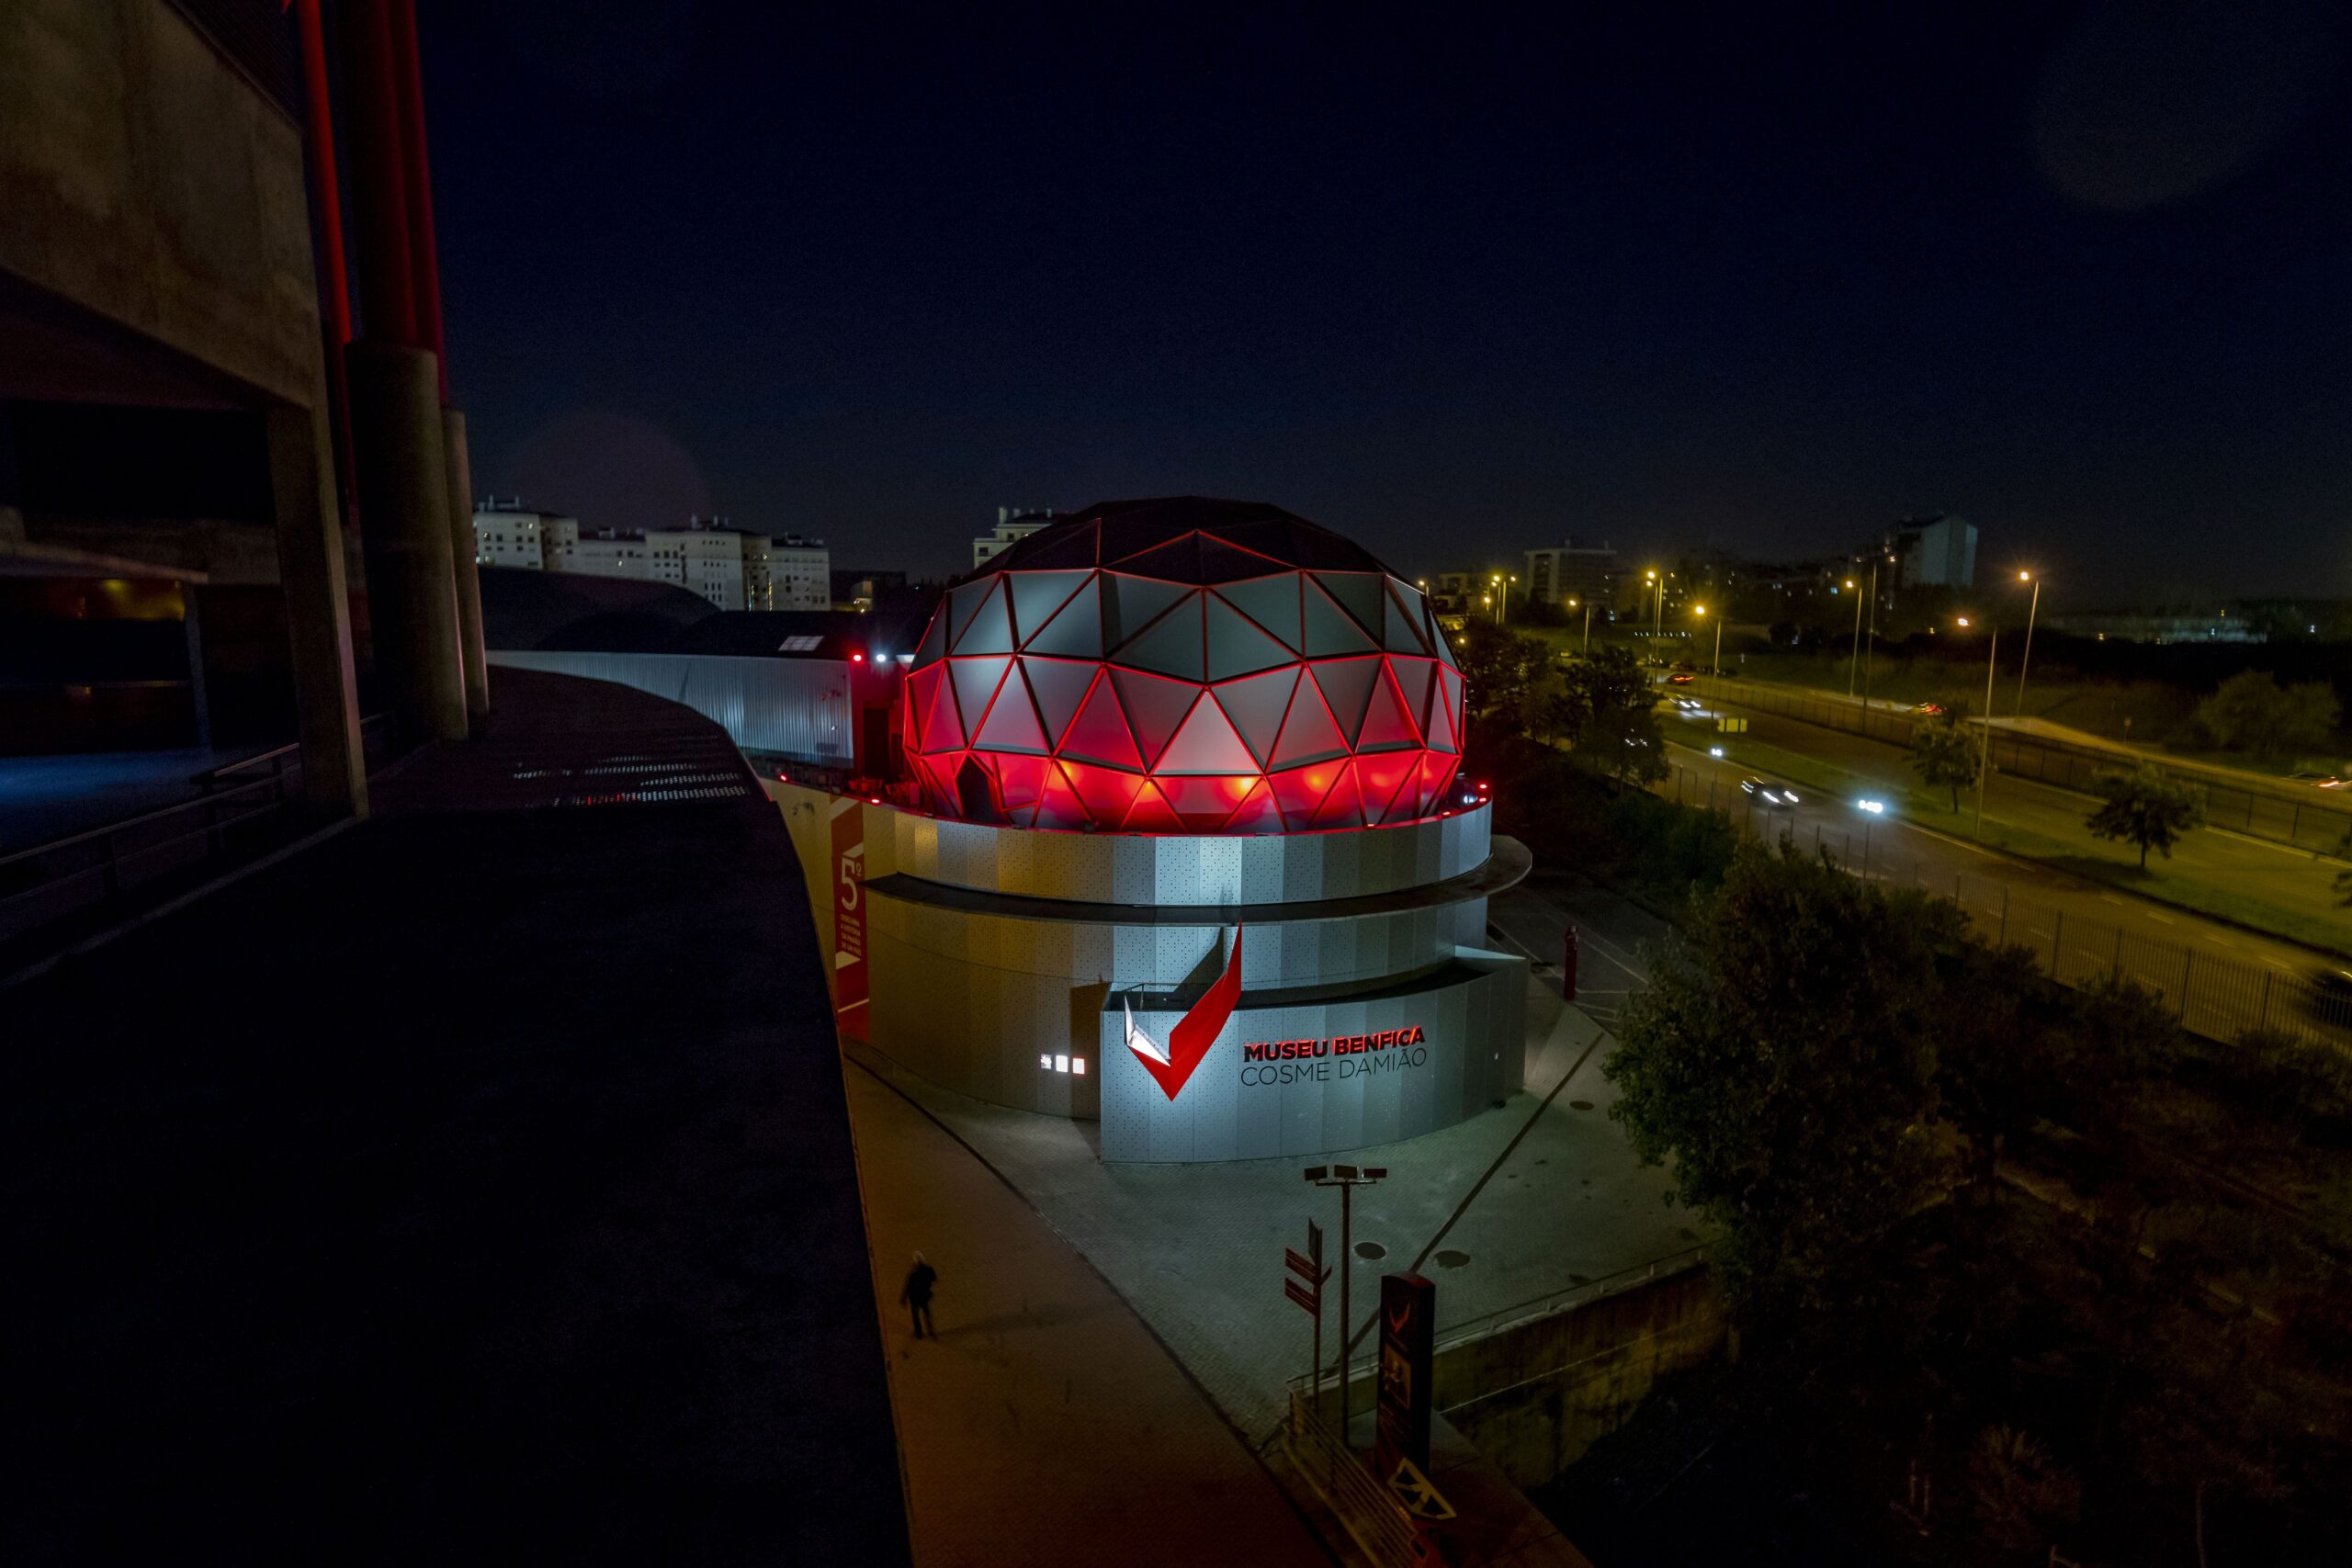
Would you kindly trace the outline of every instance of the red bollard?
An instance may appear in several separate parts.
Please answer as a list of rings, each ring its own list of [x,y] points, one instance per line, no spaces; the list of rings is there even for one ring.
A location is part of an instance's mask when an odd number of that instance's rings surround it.
[[[1571,923],[1566,927],[1564,943],[1563,961],[1563,1000],[1572,1002],[1577,998],[1579,948],[1577,929]]]

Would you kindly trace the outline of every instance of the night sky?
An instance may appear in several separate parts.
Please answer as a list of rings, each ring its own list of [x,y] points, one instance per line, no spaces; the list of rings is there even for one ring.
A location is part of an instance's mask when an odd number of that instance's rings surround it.
[[[1832,551],[1903,513],[1951,509],[1980,525],[1985,565],[2041,565],[2064,605],[2200,592],[2352,595],[2352,94],[2335,7],[2321,3],[1862,6],[1835,19],[1783,7],[1544,7],[1540,17],[1444,6],[1229,17],[1201,9],[726,6],[685,0],[420,0],[454,388],[472,421],[477,486],[629,528],[721,510],[743,526],[823,534],[838,564],[955,571],[996,508],[1186,491],[1270,500],[1343,530],[1415,574],[1577,536],[1635,551],[1711,544],[1768,558]]]

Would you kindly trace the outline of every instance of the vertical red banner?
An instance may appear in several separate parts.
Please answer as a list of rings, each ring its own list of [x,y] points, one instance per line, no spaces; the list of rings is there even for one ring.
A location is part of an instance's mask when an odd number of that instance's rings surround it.
[[[866,924],[864,888],[864,803],[853,797],[834,796],[831,802],[831,837],[834,865],[834,948],[832,988],[839,1031],[860,1041],[868,1040],[868,976],[866,964]]]

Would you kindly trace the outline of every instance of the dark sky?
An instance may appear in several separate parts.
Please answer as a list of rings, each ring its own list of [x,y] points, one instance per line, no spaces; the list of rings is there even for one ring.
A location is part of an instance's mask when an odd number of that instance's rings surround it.
[[[2352,595],[2352,93],[2335,7],[2317,1],[1849,6],[1816,16],[1780,5],[1298,10],[729,6],[690,0],[423,0],[422,15],[455,392],[472,418],[477,484],[623,527],[722,510],[742,525],[822,533],[839,563],[956,570],[996,507],[1185,491],[1271,500],[1350,533],[1412,573],[1577,535],[1638,550],[1708,543],[1770,557],[1833,551],[1899,513],[1946,508],[1979,523],[1985,563],[2043,566],[2062,604],[2199,592]]]

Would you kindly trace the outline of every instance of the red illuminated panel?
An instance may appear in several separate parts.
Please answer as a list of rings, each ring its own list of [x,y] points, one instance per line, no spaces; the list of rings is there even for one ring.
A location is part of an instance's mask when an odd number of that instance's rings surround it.
[[[1396,822],[1451,808],[1462,735],[1463,683],[1421,594],[1347,540],[1270,506],[1186,498],[1093,507],[1024,538],[948,594],[923,637],[900,697],[894,728],[930,809],[1044,828],[1253,834]]]

